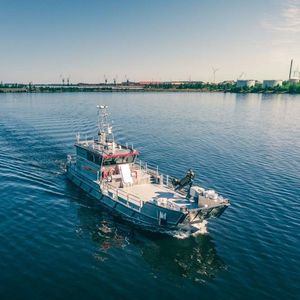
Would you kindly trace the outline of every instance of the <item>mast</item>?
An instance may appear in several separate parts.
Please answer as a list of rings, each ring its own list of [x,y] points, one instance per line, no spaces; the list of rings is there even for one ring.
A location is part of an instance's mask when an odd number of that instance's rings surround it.
[[[112,131],[112,127],[109,123],[109,120],[108,115],[109,117],[108,110],[107,112],[108,106],[106,105],[97,105],[98,111],[98,141],[102,144],[106,145],[110,144],[113,146],[113,150],[115,145],[114,140],[114,136]]]

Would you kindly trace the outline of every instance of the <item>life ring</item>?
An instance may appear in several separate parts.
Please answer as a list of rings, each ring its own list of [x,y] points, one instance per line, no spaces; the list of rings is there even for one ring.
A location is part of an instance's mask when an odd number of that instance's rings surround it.
[[[135,174],[134,177],[137,178],[138,177],[137,173],[136,169],[135,171],[132,171],[131,173],[133,177],[133,174]]]

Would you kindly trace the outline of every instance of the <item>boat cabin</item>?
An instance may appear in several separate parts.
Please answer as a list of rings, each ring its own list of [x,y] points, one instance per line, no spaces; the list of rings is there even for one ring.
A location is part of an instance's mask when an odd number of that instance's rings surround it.
[[[104,145],[94,140],[80,141],[78,140],[76,144],[75,143],[78,166],[82,172],[88,172],[90,176],[95,177],[100,180],[112,175],[118,174],[120,168],[125,168],[124,165],[129,165],[133,164],[136,158],[139,154],[137,150],[127,147],[123,145],[114,143],[110,145]]]

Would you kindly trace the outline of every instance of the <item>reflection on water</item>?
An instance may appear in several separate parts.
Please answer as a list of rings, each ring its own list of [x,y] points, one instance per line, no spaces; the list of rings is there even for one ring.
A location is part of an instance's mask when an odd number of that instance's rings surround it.
[[[208,234],[191,237],[184,239],[179,239],[160,234],[147,232],[137,229],[117,218],[113,217],[94,200],[89,198],[84,194],[78,191],[81,195],[77,201],[80,205],[78,208],[78,218],[80,222],[77,229],[77,233],[79,237],[88,235],[97,246],[97,250],[93,257],[98,261],[103,261],[109,258],[108,254],[111,250],[115,250],[119,248],[134,247],[134,251],[141,254],[144,261],[152,268],[154,272],[169,272],[176,276],[179,276],[202,282],[209,278],[213,277],[221,270],[227,269],[222,259],[218,256],[213,239]]]
[[[226,265],[218,255],[216,251],[214,243],[212,239],[209,235],[201,235],[203,236],[191,237],[184,240],[180,240],[172,238],[168,238],[159,240],[152,240],[152,243],[145,243],[145,247],[142,247],[143,257],[152,267],[159,271],[165,271],[198,281],[203,281],[209,277],[213,277],[216,273],[223,269],[225,269]]]

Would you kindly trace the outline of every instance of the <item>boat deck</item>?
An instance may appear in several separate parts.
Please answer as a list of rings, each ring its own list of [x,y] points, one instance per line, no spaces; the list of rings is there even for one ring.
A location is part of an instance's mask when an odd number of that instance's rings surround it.
[[[188,200],[182,195],[175,191],[171,190],[164,186],[157,184],[141,184],[137,185],[134,185],[126,187],[121,190],[123,190],[127,193],[133,194],[140,198],[144,201],[150,201],[154,199],[158,200],[163,199],[173,202],[175,204],[180,207],[191,208],[195,208],[197,207],[197,203]]]

